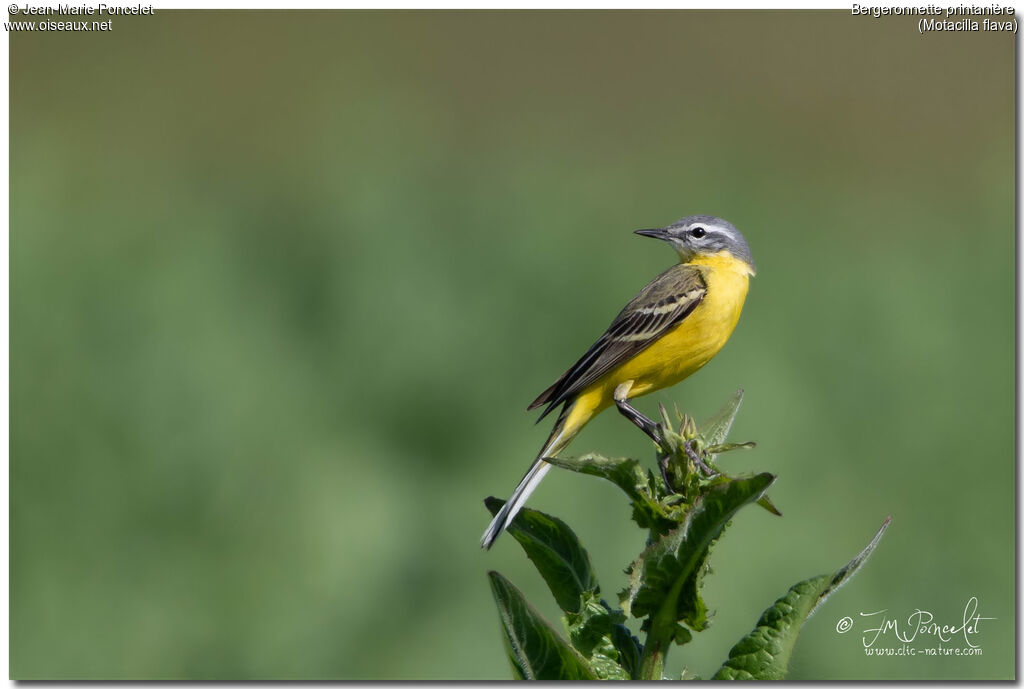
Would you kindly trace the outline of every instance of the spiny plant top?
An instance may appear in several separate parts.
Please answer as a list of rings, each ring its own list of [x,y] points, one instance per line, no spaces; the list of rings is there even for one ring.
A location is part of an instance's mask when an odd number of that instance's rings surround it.
[[[661,406],[656,472],[643,468],[638,460],[589,454],[575,458],[549,458],[551,464],[580,473],[597,476],[616,484],[632,502],[632,519],[649,533],[646,547],[627,569],[628,582],[618,595],[618,609],[604,600],[587,552],[566,523],[537,510],[523,509],[508,528],[543,577],[564,614],[562,621],[567,640],[536,612],[517,588],[498,572],[488,572],[503,629],[507,653],[515,678],[544,680],[565,679],[663,679],[664,659],[672,644],[683,645],[708,626],[707,608],[700,594],[710,549],[737,511],[752,502],[781,517],[765,493],[776,478],[768,473],[731,478],[715,466],[717,454],[737,449],[754,447],[754,443],[725,442],[744,393],[739,389],[720,412],[698,428],[691,417],[676,412],[678,426],[674,428],[666,410]],[[860,567],[877,545],[889,523],[888,517],[865,549],[836,572],[807,579],[793,586],[764,612],[752,631],[737,643],[712,679],[784,679],[797,636],[806,618]],[[643,644],[624,624],[629,617],[640,621]],[[484,504],[495,515],[505,502],[490,496]]]

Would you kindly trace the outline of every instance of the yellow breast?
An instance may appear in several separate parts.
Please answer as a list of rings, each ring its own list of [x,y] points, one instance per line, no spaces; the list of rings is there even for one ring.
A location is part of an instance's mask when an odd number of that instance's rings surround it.
[[[606,376],[600,396],[602,402],[610,402],[613,391],[621,383],[632,380],[633,384],[628,397],[635,397],[675,384],[701,368],[717,354],[729,338],[739,319],[753,271],[749,265],[724,252],[713,256],[698,257],[690,263],[700,266],[707,288],[705,298],[681,323],[632,359],[624,363]]]

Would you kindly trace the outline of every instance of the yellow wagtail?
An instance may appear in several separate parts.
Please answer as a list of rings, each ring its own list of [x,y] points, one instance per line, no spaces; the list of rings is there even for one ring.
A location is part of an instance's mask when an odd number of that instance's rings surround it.
[[[482,546],[488,549],[505,529],[552,466],[543,459],[558,454],[591,419],[614,402],[620,412],[658,442],[657,425],[629,404],[630,399],[678,383],[705,365],[725,345],[738,321],[755,267],[746,239],[731,223],[713,216],[693,215],[662,228],[638,230],[636,234],[668,241],[679,254],[681,261],[654,279],[620,312],[605,332],[570,369],[528,406],[528,410],[547,405],[538,421],[562,404],[552,432],[531,467],[483,535]]]

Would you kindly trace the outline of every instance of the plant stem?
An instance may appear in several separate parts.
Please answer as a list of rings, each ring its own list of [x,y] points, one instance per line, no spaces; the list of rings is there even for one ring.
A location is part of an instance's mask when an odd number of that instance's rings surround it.
[[[651,620],[651,626],[644,644],[643,654],[641,659],[640,680],[662,680],[665,658],[675,635],[677,603],[684,579],[679,577],[673,586],[668,595],[656,614]]]
[[[641,663],[640,674],[640,680],[660,680],[663,676],[664,659],[667,644],[670,640],[662,638],[654,638],[654,630],[652,629],[644,646],[644,651]]]

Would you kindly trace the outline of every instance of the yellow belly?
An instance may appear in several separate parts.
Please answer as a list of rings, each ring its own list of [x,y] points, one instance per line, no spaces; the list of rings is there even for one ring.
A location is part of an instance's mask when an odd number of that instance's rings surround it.
[[[701,303],[677,326],[637,355],[611,371],[580,394],[569,416],[567,426],[581,426],[595,414],[612,404],[614,391],[620,384],[633,381],[628,397],[637,397],[674,384],[691,375],[711,360],[723,347],[738,322],[749,286],[749,267],[732,257],[720,256],[698,258],[693,263],[701,266],[708,292]]]

